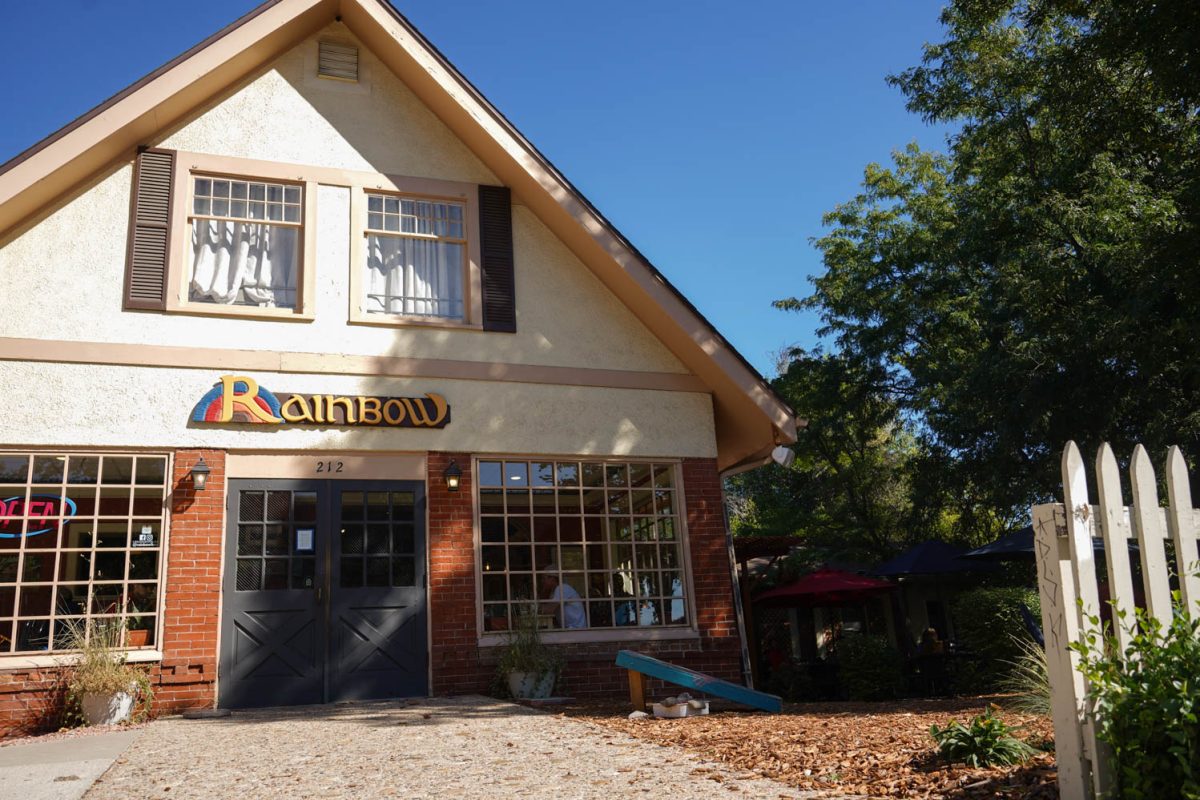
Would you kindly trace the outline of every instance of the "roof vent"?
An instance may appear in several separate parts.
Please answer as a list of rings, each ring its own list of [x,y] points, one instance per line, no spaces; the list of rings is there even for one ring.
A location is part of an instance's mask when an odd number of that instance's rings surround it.
[[[357,82],[359,78],[359,69],[358,48],[350,45],[327,41],[319,41],[318,76],[331,79],[352,82]]]

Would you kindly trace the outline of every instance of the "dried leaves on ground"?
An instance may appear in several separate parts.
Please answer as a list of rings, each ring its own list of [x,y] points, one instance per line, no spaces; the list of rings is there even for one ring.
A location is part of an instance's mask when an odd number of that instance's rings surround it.
[[[781,715],[730,711],[676,720],[628,720],[628,707],[579,706],[567,714],[659,744],[679,746],[739,769],[750,770],[799,788],[825,791],[832,795],[919,798],[1057,798],[1053,753],[1040,753],[1022,765],[971,769],[962,764],[947,765],[940,757],[928,730],[932,724],[944,725],[950,718],[967,722],[998,698],[977,697],[939,700],[915,700],[885,703],[788,704]],[[1040,748],[1052,743],[1053,729],[1050,719],[1001,709],[1001,716],[1009,724],[1022,726],[1015,735]]]

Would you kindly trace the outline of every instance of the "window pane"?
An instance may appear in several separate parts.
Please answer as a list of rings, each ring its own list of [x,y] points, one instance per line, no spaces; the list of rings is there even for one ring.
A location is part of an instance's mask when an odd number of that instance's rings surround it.
[[[497,487],[502,485],[502,463],[497,461],[480,461],[478,465],[479,475],[479,485],[482,487]]]
[[[98,481],[99,469],[99,458],[92,456],[68,456],[68,464],[67,479],[70,484],[94,484]]]
[[[133,471],[133,459],[129,457],[106,456],[103,461],[102,483],[111,484],[128,485],[132,483]]]
[[[33,460],[33,467],[32,480],[36,483],[58,484],[62,482],[66,458],[62,456],[36,456]]]
[[[189,298],[191,302],[271,308],[295,309],[300,268],[301,236],[297,227],[224,220],[198,219],[192,221],[189,254]],[[250,217],[261,219],[265,215],[251,203]],[[283,219],[280,210],[273,219]]]

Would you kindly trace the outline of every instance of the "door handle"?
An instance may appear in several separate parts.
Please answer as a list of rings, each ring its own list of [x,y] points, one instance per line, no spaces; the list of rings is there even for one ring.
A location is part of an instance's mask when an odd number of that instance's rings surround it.
[[[322,586],[317,586],[315,589],[315,599],[318,604],[323,603],[324,594],[324,590]]]

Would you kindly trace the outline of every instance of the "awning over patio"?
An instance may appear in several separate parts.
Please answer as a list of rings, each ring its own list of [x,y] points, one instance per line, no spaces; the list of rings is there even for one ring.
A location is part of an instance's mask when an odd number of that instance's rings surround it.
[[[825,606],[859,602],[871,596],[887,592],[894,587],[890,582],[839,570],[821,569],[804,576],[791,583],[765,592],[754,598],[754,603],[775,606]]]

